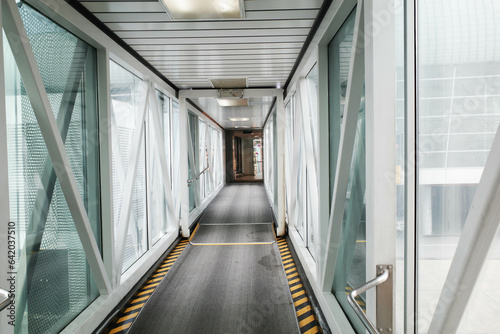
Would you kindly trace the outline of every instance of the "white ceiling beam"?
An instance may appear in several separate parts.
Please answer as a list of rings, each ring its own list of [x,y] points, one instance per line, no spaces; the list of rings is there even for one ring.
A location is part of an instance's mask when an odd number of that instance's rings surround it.
[[[95,12],[94,15],[100,20],[105,23],[122,22],[169,22],[171,21],[168,15],[164,12],[152,12],[136,14],[138,13],[105,13]],[[315,19],[318,13],[318,10],[309,10],[304,10],[274,11],[256,11],[248,12],[247,11],[245,21],[255,20],[284,20],[291,19],[289,20]],[[227,20],[225,21],[229,22],[232,20]],[[182,22],[181,20],[176,22]]]
[[[304,43],[298,42],[285,42],[269,43],[247,44],[242,43],[241,38],[238,43],[230,44],[223,44],[219,43],[209,44],[189,44],[181,45],[183,44],[173,45],[137,45],[133,47],[137,52],[144,51],[194,51],[202,51],[215,50],[219,52],[223,50],[246,50],[249,54],[261,49],[268,50],[274,50],[285,49],[287,50],[301,48]]]
[[[123,39],[126,43],[132,46],[137,45],[190,45],[203,44],[201,45],[210,44],[226,44],[239,43],[243,42],[249,48],[249,44],[272,43],[285,43],[287,42],[292,43],[299,42],[303,43],[307,36],[263,36],[261,37],[248,37],[244,38],[238,37],[207,37],[185,38],[145,38],[131,39],[129,38]]]
[[[197,38],[208,37],[212,38],[239,37],[275,36],[307,36],[311,28],[307,27],[308,28],[287,28],[265,29],[234,29],[212,30],[207,29],[202,31],[198,30],[171,31],[169,30],[146,30],[140,31],[136,30],[130,31],[118,31],[116,32],[119,37],[126,40],[127,38],[134,39],[138,38],[142,39],[155,38]]]
[[[163,60],[150,61],[151,64],[158,68],[185,69],[199,69],[203,70],[208,69],[242,69],[247,68],[256,69],[254,68],[263,69],[291,69],[295,61],[292,59],[287,61],[271,60],[240,60],[230,61],[230,60],[219,62],[200,62],[196,60],[193,60],[189,62],[182,62]]]
[[[187,98],[191,99],[196,98],[214,98],[218,97],[218,89],[209,89],[205,90],[179,90],[179,98]],[[244,94],[243,98],[264,97],[272,97],[277,96],[283,93],[283,89],[244,89]]]
[[[263,60],[272,61],[280,61],[287,62],[291,59],[294,60],[298,57],[298,52],[275,54],[258,53],[249,55],[247,51],[241,54],[229,54],[229,55],[221,53],[217,55],[195,54],[187,51],[185,55],[173,54],[169,52],[158,55],[144,55],[142,56],[151,62],[156,61],[165,61],[179,63],[186,63],[193,62],[210,64],[218,62],[226,64],[230,61],[236,62],[237,61],[259,61]]]
[[[300,10],[276,11],[273,10],[269,11],[247,11],[246,15],[246,19],[249,20],[255,19],[258,20],[271,20],[294,19],[316,19],[319,10],[313,9],[302,9]]]
[[[160,2],[154,2],[140,1],[134,2],[130,1],[116,2],[111,2],[103,1],[95,2],[81,1],[80,3],[92,12],[104,12],[123,13],[130,12],[134,13],[151,12],[160,12],[166,14],[165,9]]]
[[[286,28],[310,28],[313,24],[315,20],[307,19],[300,20],[250,21],[243,20],[205,21],[190,21],[192,22],[182,21],[154,22],[124,22],[108,23],[107,26],[114,31],[155,30],[165,30],[169,31],[184,30],[206,30],[229,29],[263,29]]]
[[[281,48],[271,49],[255,49],[247,50],[243,49],[235,50],[207,50],[203,49],[183,50],[168,50],[168,52],[163,52],[167,50],[145,50],[138,52],[144,57],[172,58],[191,59],[189,58],[201,57],[207,59],[215,58],[216,59],[226,59],[223,57],[228,57],[228,59],[233,59],[233,57],[262,57],[266,56],[279,57],[289,55],[293,55],[295,58],[300,52],[300,48]]]
[[[254,0],[250,1],[247,1],[245,6],[247,11],[256,11],[279,10],[285,10],[308,9],[319,9],[324,1],[322,0],[309,0],[305,1],[301,0],[272,1],[267,0]]]

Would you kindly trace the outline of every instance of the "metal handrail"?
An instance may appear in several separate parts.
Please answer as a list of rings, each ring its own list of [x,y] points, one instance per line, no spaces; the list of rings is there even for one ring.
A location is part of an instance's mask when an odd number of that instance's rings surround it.
[[[368,317],[356,301],[355,298],[362,293],[375,287],[385,282],[389,277],[389,272],[387,269],[383,269],[380,274],[374,279],[369,281],[363,285],[351,291],[348,295],[348,302],[369,332],[372,334],[380,334],[376,327]]]
[[[189,187],[193,181],[198,180],[203,173],[205,173],[205,171],[209,169],[209,166],[207,166],[204,170],[200,172],[197,176],[191,179],[188,179],[187,181]]]
[[[13,300],[13,296],[10,296],[9,298],[9,293],[6,291],[2,289],[0,289],[0,312],[4,310],[12,301]]]

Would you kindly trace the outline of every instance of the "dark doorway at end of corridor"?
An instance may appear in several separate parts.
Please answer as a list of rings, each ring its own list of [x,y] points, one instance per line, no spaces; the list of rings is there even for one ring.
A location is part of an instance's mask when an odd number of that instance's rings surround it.
[[[242,131],[226,131],[226,180],[228,183],[233,182],[263,182],[263,148],[262,131],[258,130],[244,130]]]

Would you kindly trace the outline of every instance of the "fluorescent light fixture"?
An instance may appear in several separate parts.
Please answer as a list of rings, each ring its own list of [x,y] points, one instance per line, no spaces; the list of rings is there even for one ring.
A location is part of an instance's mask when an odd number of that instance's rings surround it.
[[[249,128],[249,126],[234,126],[234,128]]]
[[[243,12],[240,7],[240,0],[160,0],[166,8],[168,13],[173,19],[178,20],[216,19],[237,19],[242,18],[242,14]]]
[[[229,120],[233,122],[245,121],[249,121],[251,119],[247,117],[230,117]]]
[[[238,98],[218,98],[216,99],[219,106],[226,107],[249,106],[248,105],[248,99]]]

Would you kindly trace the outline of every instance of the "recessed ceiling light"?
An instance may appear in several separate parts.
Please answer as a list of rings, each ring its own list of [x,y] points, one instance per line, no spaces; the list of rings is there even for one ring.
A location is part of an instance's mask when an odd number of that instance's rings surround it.
[[[229,120],[233,122],[244,121],[248,121],[251,119],[247,117],[230,117]]]
[[[216,98],[217,102],[220,106],[225,107],[248,106],[248,99],[232,98]]]
[[[240,0],[161,0],[170,16],[176,20],[216,19],[228,19],[243,18],[244,11],[240,6]]]

